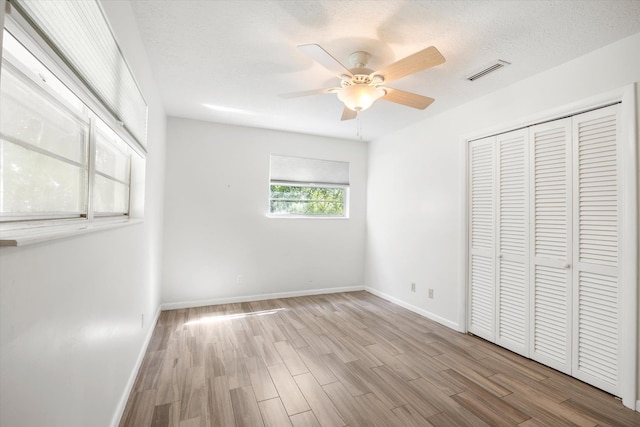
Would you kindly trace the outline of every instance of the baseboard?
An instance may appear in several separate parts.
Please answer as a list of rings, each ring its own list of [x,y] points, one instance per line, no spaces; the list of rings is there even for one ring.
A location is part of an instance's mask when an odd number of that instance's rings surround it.
[[[639,400],[637,401],[636,402],[636,406],[635,410],[638,412],[640,412],[640,400]]]
[[[407,309],[429,319],[455,330],[459,332],[465,332],[459,325],[459,324],[432,313],[428,311],[405,302],[397,298],[375,289],[367,287],[365,287],[365,290],[388,301]]]
[[[244,296],[220,298],[180,302],[165,303],[161,304],[161,310],[168,310],[200,307],[212,305],[258,301],[264,300],[295,297],[347,292],[360,291],[365,290],[365,286],[350,286],[352,287],[329,288],[298,291],[252,295]]]
[[[125,409],[127,402],[132,390],[140,368],[152,337],[161,312],[161,307],[158,307],[153,321],[150,327],[144,342],[139,353],[136,363],[124,390],[111,422],[111,427],[118,427]]]

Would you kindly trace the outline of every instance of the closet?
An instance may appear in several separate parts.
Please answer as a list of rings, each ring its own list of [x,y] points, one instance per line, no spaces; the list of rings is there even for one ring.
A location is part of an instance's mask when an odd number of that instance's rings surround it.
[[[620,397],[619,357],[620,353],[620,298],[618,286],[619,230],[619,213],[618,104],[588,112],[469,142],[468,191],[469,246],[468,263],[469,284],[468,323],[469,332],[591,384]]]

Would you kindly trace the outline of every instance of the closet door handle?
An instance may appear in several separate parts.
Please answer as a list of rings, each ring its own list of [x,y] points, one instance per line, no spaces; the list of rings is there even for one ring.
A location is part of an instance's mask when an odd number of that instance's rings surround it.
[[[572,266],[571,265],[570,263],[564,263],[563,266],[563,268],[568,269]]]

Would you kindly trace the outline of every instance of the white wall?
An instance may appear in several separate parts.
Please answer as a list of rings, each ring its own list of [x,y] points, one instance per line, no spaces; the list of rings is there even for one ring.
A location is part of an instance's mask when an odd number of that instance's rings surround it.
[[[268,295],[304,293],[316,290],[360,286],[364,285],[364,247],[367,143],[233,126],[169,117],[167,129],[167,182],[165,198],[163,301],[169,308],[192,302],[199,304],[238,300]],[[348,161],[351,165],[351,214],[349,219],[275,219],[266,217],[268,205],[269,159],[270,154]],[[238,275],[243,277],[238,284]]]
[[[165,131],[165,117],[128,2],[105,2],[104,7],[120,45],[139,83],[149,105],[149,131],[146,173],[146,218],[142,224],[24,247],[0,249],[0,426],[55,426],[68,427],[107,426],[118,420],[121,403],[137,360],[160,304],[160,279]],[[146,317],[145,327],[141,329],[141,313]]]
[[[465,135],[509,123],[603,93],[640,80],[640,33],[592,53],[473,101],[371,143],[369,151],[366,275],[367,286],[414,307],[455,328],[462,329],[464,316],[463,237],[462,233],[464,161],[462,141]],[[417,294],[410,293],[410,282],[417,282]],[[427,299],[427,288],[434,288],[434,299]],[[499,72],[485,78],[500,78]],[[389,204],[391,198],[397,203]]]

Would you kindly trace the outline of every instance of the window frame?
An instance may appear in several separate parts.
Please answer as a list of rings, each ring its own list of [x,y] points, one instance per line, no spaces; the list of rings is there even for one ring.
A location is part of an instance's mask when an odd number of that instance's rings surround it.
[[[350,185],[344,184],[304,183],[302,182],[290,181],[270,180],[268,192],[268,208],[267,217],[272,218],[303,219],[349,219]],[[311,188],[327,188],[332,189],[336,188],[344,190],[342,203],[343,207],[343,215],[324,215],[304,214],[282,213],[273,213],[271,210],[271,202],[275,200],[282,200],[271,198],[271,186],[280,185],[292,187]],[[310,200],[308,201],[312,202],[315,200]]]
[[[270,153],[269,158],[269,175],[267,205],[267,211],[266,216],[270,218],[302,219],[349,219],[350,183],[350,161],[342,160],[296,156]],[[342,215],[286,213],[272,213],[271,208],[271,201],[278,200],[271,197],[271,185],[281,185],[293,187],[312,188],[336,188],[343,189],[343,211]]]
[[[133,158],[134,154],[126,142],[115,132],[111,128],[106,131],[113,133],[115,137],[119,137],[123,143],[127,146],[129,153],[123,152],[122,147],[115,144],[109,144],[107,148],[125,155],[128,163],[126,173],[127,182],[115,176],[109,174],[98,169],[97,162],[97,154],[98,146],[101,142],[98,141],[98,134],[103,133],[99,121],[104,123],[98,116],[94,121],[96,122],[92,129],[90,141],[90,168],[89,173],[92,180],[90,190],[89,196],[91,196],[89,200],[92,205],[90,212],[93,218],[104,217],[130,216],[131,207],[133,164]],[[98,211],[95,206],[96,199],[95,195],[96,191],[96,177],[101,177],[111,182],[127,186],[128,190],[127,212],[106,212]],[[102,135],[106,138],[110,135]],[[107,128],[109,126],[104,124]]]
[[[4,16],[3,31],[0,37],[0,66],[3,61],[3,56],[11,54],[3,52],[4,31],[8,32],[50,72],[79,99],[90,122],[87,146],[87,187],[84,194],[87,212],[79,215],[53,214],[4,216],[0,222],[0,246],[16,246],[33,243],[120,226],[143,222],[144,212],[144,203],[146,159],[147,150],[123,128],[121,123],[113,116],[55,52],[40,36],[35,29],[29,26],[27,20],[14,10]],[[93,209],[95,178],[97,174],[95,163],[97,120],[102,121],[127,146],[129,163],[128,172],[128,211],[124,213],[109,214],[95,213]],[[37,85],[46,91],[48,96],[53,95],[57,104],[65,104],[65,109],[71,109],[58,94],[45,84],[27,76],[28,83]],[[22,63],[15,58],[10,58],[6,61],[21,73],[25,75]],[[115,149],[119,147],[109,145]]]
[[[92,118],[84,103],[80,111],[75,110],[69,105],[48,85],[40,79],[36,79],[31,70],[22,62],[11,54],[3,52],[3,61],[1,67],[12,73],[30,90],[43,97],[67,117],[85,126],[86,133],[84,137],[82,151],[83,162],[74,161],[48,149],[39,147],[26,141],[14,141],[12,137],[7,136],[3,138],[7,143],[16,145],[30,151],[84,170],[86,176],[84,178],[85,186],[82,197],[89,197],[91,149]],[[89,207],[87,198],[84,203],[87,212],[70,212],[58,213],[41,211],[30,213],[26,212],[3,215],[0,211],[0,225],[26,221],[57,219],[79,219],[87,216]]]

